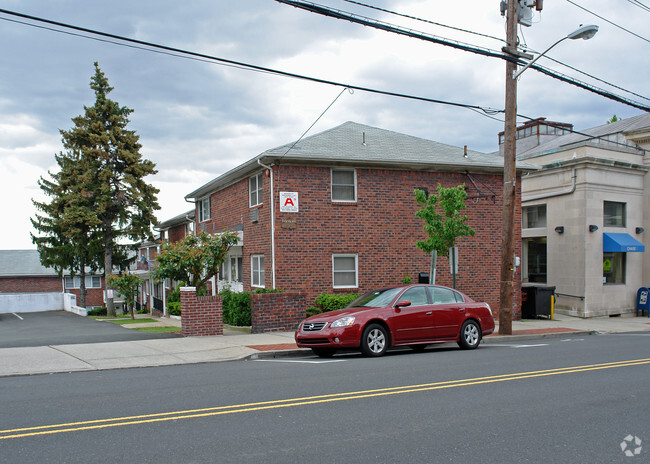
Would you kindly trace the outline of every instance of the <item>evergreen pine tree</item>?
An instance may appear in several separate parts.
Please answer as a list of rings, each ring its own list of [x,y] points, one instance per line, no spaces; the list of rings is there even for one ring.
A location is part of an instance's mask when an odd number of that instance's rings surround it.
[[[93,272],[98,268],[101,249],[98,235],[100,222],[94,213],[92,195],[85,186],[85,182],[90,178],[88,169],[76,152],[54,155],[60,170],[54,174],[50,173],[51,180],[41,177],[39,184],[44,193],[52,199],[50,203],[33,201],[39,213],[31,221],[39,235],[31,234],[32,240],[37,246],[41,262],[45,267],[53,267],[61,277],[64,270],[69,270],[72,278],[78,273],[80,277],[80,296],[79,305],[85,307],[86,289],[85,285],[86,267],[89,266]]]
[[[132,110],[106,97],[113,89],[96,62],[95,72],[90,85],[97,99],[92,107],[84,106],[85,114],[73,118],[74,127],[67,131],[61,131],[63,144],[68,152],[55,156],[60,169],[50,180],[41,178],[39,184],[44,192],[53,199],[51,203],[33,202],[40,212],[32,222],[41,235],[31,237],[38,247],[43,265],[57,268],[58,273],[67,268],[82,274],[82,306],[85,298],[85,266],[103,267],[106,276],[111,275],[114,268],[125,269],[136,255],[128,253],[137,245],[124,245],[125,239],[137,242],[151,237],[151,225],[156,221],[154,211],[159,208],[156,197],[158,189],[146,183],[144,177],[157,173],[154,163],[141,157],[139,136],[127,128]],[[107,294],[107,313],[115,316],[114,299]]]
[[[159,208],[156,196],[159,190],[146,183],[144,178],[157,172],[152,161],[144,159],[140,153],[141,146],[138,135],[127,127],[132,109],[120,105],[107,96],[114,89],[110,87],[107,79],[95,61],[95,72],[90,85],[95,94],[96,100],[94,106],[84,107],[86,114],[73,118],[74,126],[71,130],[64,133],[67,146],[80,154],[86,165],[94,167],[94,177],[91,184],[96,216],[101,222],[101,234],[103,238],[104,266],[105,276],[111,275],[114,267],[124,268],[129,261],[127,252],[129,247],[122,244],[125,238],[136,242],[151,237],[151,226],[157,222],[153,212]],[[115,310],[112,296],[107,296],[107,315],[115,315]]]

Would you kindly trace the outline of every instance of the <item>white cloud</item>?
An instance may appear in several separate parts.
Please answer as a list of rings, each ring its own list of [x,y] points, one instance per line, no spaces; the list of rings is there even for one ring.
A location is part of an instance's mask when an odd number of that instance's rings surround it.
[[[0,237],[5,248],[29,247],[31,198],[39,191],[36,182],[54,163],[54,154],[62,150],[59,130],[72,128],[71,118],[83,113],[83,106],[94,103],[89,84],[96,60],[115,89],[110,97],[134,110],[129,128],[140,134],[143,156],[157,164],[159,172],[151,181],[161,189],[159,219],[167,219],[193,207],[182,198],[188,193],[240,163],[268,149],[296,140],[340,93],[340,88],[108,44],[3,21],[0,34],[4,49],[0,88],[0,155],[3,194],[13,199],[2,208],[13,218],[17,227],[3,228]],[[236,2],[199,1],[182,3],[160,0],[153,9],[150,2],[89,3],[79,0],[60,2],[7,0],[4,8],[138,39],[324,79],[406,94],[503,109],[505,66],[502,60],[484,57],[318,15],[267,0]],[[533,27],[520,29],[520,40],[540,51],[581,24],[596,23],[602,28],[591,41],[566,41],[554,48],[550,56],[624,87],[646,95],[648,78],[647,43],[606,23],[567,2],[544,2],[544,12],[535,15]],[[487,152],[497,150],[497,134],[504,125],[470,110],[356,91],[343,94],[310,132],[315,133],[350,120]],[[521,114],[573,123],[579,129],[601,124],[613,114],[626,118],[641,112],[530,70],[520,78],[518,106]],[[504,20],[499,14],[497,1],[442,2],[431,0],[389,0],[379,3],[384,8],[505,39]],[[339,0],[324,0],[327,5],[417,30],[500,51],[503,42],[374,11]],[[628,2],[594,1],[578,3],[640,34],[646,34],[648,15]],[[590,78],[542,59],[541,63],[584,81]]]

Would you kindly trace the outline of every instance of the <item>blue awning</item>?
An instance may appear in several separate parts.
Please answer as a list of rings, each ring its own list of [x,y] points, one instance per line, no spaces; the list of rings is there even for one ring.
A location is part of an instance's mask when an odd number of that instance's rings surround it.
[[[644,252],[645,248],[644,244],[640,242],[630,235],[626,233],[603,233],[603,252]]]

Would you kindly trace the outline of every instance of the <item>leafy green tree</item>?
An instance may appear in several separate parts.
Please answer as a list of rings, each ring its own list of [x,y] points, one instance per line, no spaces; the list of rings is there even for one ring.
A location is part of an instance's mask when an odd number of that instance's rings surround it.
[[[457,238],[464,236],[473,236],[476,232],[466,224],[467,216],[459,213],[466,208],[465,201],[467,195],[464,184],[455,187],[445,188],[438,184],[436,194],[427,195],[423,190],[418,189],[414,190],[415,199],[422,208],[414,214],[425,222],[423,229],[428,235],[427,239],[417,241],[416,246],[426,253],[434,253],[444,256],[448,256],[450,248],[455,246]],[[432,266],[432,278],[436,268]]]
[[[135,246],[123,245],[125,239],[137,242],[151,237],[151,226],[157,222],[153,212],[159,208],[156,196],[159,190],[145,182],[145,177],[156,173],[155,164],[143,158],[140,152],[139,136],[127,127],[132,109],[122,107],[107,96],[113,89],[96,62],[95,72],[90,85],[95,94],[95,104],[89,107],[84,106],[85,114],[73,118],[74,127],[68,131],[62,131],[66,148],[78,154],[83,161],[84,173],[92,173],[86,184],[93,203],[93,210],[100,223],[99,228],[103,243],[103,266],[106,276],[112,274],[114,267],[124,268],[129,261],[128,251]],[[112,297],[107,296],[107,315],[116,315]]]
[[[38,183],[42,191],[51,198],[51,202],[40,202],[32,200],[37,210],[35,217],[30,219],[38,234],[30,234],[33,242],[37,247],[41,262],[44,266],[54,268],[61,277],[64,270],[69,270],[72,278],[78,273],[80,277],[80,296],[79,305],[85,307],[86,290],[85,279],[87,265],[93,273],[98,269],[101,252],[101,240],[98,234],[99,220],[93,210],[93,197],[85,185],[92,182],[81,158],[78,152],[69,151],[54,156],[60,169],[55,173],[48,172],[50,179],[41,177]]]
[[[183,282],[199,290],[204,289],[207,282],[218,273],[219,268],[225,259],[230,248],[238,242],[238,236],[236,232],[226,232],[216,235],[202,233],[198,236],[190,235],[179,241],[172,244],[168,243],[163,244],[161,252],[156,257],[157,266],[153,273],[156,279],[169,278],[173,280]]]
[[[111,287],[117,289],[124,298],[127,310],[131,313],[131,319],[135,319],[135,304],[136,298],[139,292],[139,288],[143,281],[141,277],[135,274],[125,274],[119,275],[111,274],[106,278]]]
[[[619,121],[621,119],[614,114],[611,119],[607,120],[607,124],[608,124]]]

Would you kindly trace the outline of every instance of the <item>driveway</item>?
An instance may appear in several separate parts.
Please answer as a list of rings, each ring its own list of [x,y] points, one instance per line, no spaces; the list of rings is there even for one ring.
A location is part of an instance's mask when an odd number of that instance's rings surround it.
[[[170,338],[177,338],[182,336],[178,334],[162,333],[150,333],[124,328],[117,324],[109,322],[95,320],[64,311],[44,311],[46,312],[12,313],[0,313],[0,348],[23,347],[110,342]]]

